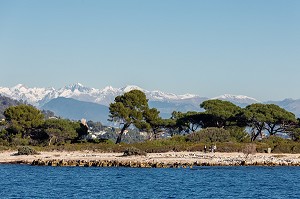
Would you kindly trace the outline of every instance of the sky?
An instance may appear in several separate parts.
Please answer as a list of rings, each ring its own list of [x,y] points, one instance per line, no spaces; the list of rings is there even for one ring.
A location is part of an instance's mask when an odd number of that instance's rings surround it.
[[[247,0],[243,1],[237,0],[143,0],[102,0],[53,0],[49,1],[31,0],[0,0],[0,87],[11,87],[20,83],[32,87],[51,87],[58,88],[78,82],[88,87],[101,88],[110,85],[114,87],[123,87],[127,85],[136,85],[147,90],[158,90],[178,94],[192,93],[207,97],[215,97],[226,93],[246,95],[261,100],[280,100],[286,98],[300,99],[300,0],[294,0]]]

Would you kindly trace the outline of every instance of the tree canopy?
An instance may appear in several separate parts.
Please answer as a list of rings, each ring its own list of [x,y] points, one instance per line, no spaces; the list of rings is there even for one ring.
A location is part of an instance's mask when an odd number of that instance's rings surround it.
[[[205,113],[210,115],[211,117],[211,122],[210,127],[225,127],[229,125],[233,122],[236,122],[236,115],[240,113],[242,109],[231,102],[214,99],[212,100],[207,100],[200,104],[200,107],[205,109]]]
[[[74,139],[78,136],[78,133],[76,132],[76,128],[79,128],[79,123],[75,123],[68,120],[62,119],[48,119],[50,120],[46,120],[43,126],[43,132],[48,136],[44,137],[48,140],[48,145],[52,144],[56,144],[63,143],[67,141],[70,141]],[[76,127],[74,126],[77,125]]]
[[[297,122],[295,115],[276,105],[272,104],[260,104],[256,103],[258,104],[252,104],[246,107],[243,112],[242,117],[246,122],[247,124],[251,129],[251,140],[254,141],[259,135],[262,136],[263,131],[266,130],[269,134],[270,135],[274,135],[279,132],[284,132],[293,124]]]
[[[21,133],[23,138],[30,136],[32,132],[36,130],[43,124],[44,120],[44,116],[41,112],[41,111],[37,109],[32,106],[26,105],[19,105],[17,106],[12,106],[8,108],[4,111],[4,115],[6,119],[8,127],[7,130],[9,133],[13,135]]]
[[[110,116],[109,114],[110,119],[109,120],[114,122],[118,122],[122,127],[120,132],[116,141],[116,143],[120,143],[121,141],[122,136],[125,130],[131,125],[141,126],[145,124],[143,123],[144,117],[144,112],[148,110],[149,109],[148,105],[148,101],[146,98],[146,96],[142,91],[138,90],[132,90],[132,91],[125,93],[122,95],[116,97],[114,101],[114,103],[111,103],[109,108]]]

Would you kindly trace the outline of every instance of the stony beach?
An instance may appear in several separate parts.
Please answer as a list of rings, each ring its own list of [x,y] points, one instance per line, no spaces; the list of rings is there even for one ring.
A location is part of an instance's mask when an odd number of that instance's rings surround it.
[[[245,166],[249,165],[264,166],[300,166],[300,154],[274,154],[260,153],[247,155],[242,153],[214,153],[192,152],[178,152],[156,153],[149,153],[145,156],[125,156],[121,153],[104,153],[89,151],[74,151],[70,152],[64,151],[42,152],[37,155],[20,155],[16,156],[16,151],[5,151],[0,153],[0,164],[24,164],[44,166],[84,166],[113,167],[117,166],[132,167],[168,168],[203,166]]]

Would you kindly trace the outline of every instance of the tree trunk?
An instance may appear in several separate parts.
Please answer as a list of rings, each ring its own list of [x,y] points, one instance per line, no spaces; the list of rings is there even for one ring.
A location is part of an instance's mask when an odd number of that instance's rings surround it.
[[[251,141],[255,141],[258,136],[261,135],[262,138],[262,130],[263,132],[264,125],[261,125],[257,127],[257,131],[254,135],[253,137],[252,135]]]
[[[52,144],[52,140],[56,138],[55,136],[51,136],[49,140],[48,146],[50,146]]]
[[[256,139],[260,133],[261,132],[257,132],[251,139],[252,142],[256,140]]]
[[[115,144],[117,144],[121,143],[122,136],[124,132],[130,125],[131,124],[124,124],[124,125],[120,132],[118,136]]]

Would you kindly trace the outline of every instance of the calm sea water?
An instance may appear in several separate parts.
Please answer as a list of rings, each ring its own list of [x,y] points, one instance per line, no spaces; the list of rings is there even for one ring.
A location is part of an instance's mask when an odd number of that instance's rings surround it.
[[[68,167],[42,167],[22,165],[0,165],[0,198],[133,198],[137,199],[142,198],[246,198],[300,198],[300,167],[201,167],[193,169],[151,169],[129,168],[90,168]]]

